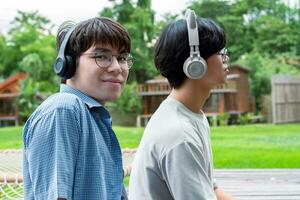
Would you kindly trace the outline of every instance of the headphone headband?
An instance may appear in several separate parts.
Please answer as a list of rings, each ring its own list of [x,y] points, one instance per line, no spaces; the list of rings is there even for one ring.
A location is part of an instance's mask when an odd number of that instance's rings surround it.
[[[66,47],[70,37],[74,30],[75,30],[76,26],[77,25],[73,25],[67,32],[65,35],[63,40],[60,46],[58,54],[58,57],[60,57],[64,56]]]
[[[195,12],[192,10],[188,9],[185,16],[187,25],[188,33],[188,37],[190,49],[190,55],[185,61],[183,66],[183,70],[186,76],[191,79],[199,79],[204,76],[207,70],[207,64],[205,60],[201,57],[199,49],[200,44],[199,43],[198,27]]]
[[[196,15],[194,11],[189,9],[188,9],[186,13],[186,19],[188,31],[189,44],[192,48],[192,46],[198,46],[199,48],[200,43],[199,45],[198,28],[198,27],[196,19]]]

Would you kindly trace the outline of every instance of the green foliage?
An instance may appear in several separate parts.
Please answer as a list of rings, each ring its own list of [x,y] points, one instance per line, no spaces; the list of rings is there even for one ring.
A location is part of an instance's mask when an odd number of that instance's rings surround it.
[[[198,15],[205,18],[209,18],[214,20],[215,21],[220,22],[219,19],[221,16],[228,15],[228,14],[230,10],[230,6],[228,2],[229,1],[225,1],[207,0],[201,0],[203,1],[196,0],[198,1],[193,1],[191,6],[189,7],[194,10],[195,10]]]
[[[254,50],[254,51],[250,53],[246,53],[236,62],[243,66],[249,66],[250,70],[250,78],[249,83],[251,95],[256,97],[257,108],[260,110],[261,101],[262,95],[270,94],[271,90],[271,79],[272,75],[279,74],[286,74],[295,75],[299,73],[299,69],[292,65],[285,63],[284,60],[285,55],[278,54],[277,58],[271,58],[267,55],[263,55]]]
[[[246,114],[241,115],[239,120],[240,122],[240,124],[245,125],[249,124],[250,122],[250,117],[249,113],[244,113]]]
[[[25,12],[19,11],[17,15],[12,23],[12,26],[6,39],[7,48],[4,50],[3,55],[5,55],[4,65],[4,69],[2,72],[5,77],[9,76],[13,73],[20,70],[18,63],[25,57],[29,54],[34,53],[39,54],[44,66],[52,68],[52,64],[55,57],[55,40],[54,36],[50,34],[52,26],[47,18],[43,17],[36,12]]]
[[[116,101],[107,103],[107,106],[113,109],[118,111],[123,114],[138,113],[140,113],[142,107],[141,102],[141,97],[137,94],[136,90],[137,85],[136,82],[132,82],[131,84],[126,84],[123,91],[121,96]]]
[[[270,94],[270,80],[271,76],[278,73],[285,74],[300,74],[300,39],[299,35],[300,25],[300,4],[296,2],[296,6],[289,6],[278,0],[236,0],[232,1],[222,0],[191,0],[187,6],[195,10],[200,17],[211,18],[219,23],[225,29],[227,36],[230,62],[250,68],[250,91],[257,99],[257,108],[259,112],[260,97],[265,94]],[[16,72],[23,71],[30,73],[30,87],[36,87],[36,94],[51,93],[57,90],[58,80],[53,72],[53,62],[56,56],[55,43],[55,36],[50,31],[53,27],[50,20],[40,15],[38,11],[28,12],[18,11],[11,28],[7,35],[0,35],[0,80],[7,78]],[[113,18],[125,26],[131,35],[132,43],[132,53],[136,60],[130,73],[128,82],[144,83],[158,74],[153,62],[153,55],[154,45],[161,30],[169,22],[175,19],[177,15],[166,14],[162,20],[155,21],[155,13],[152,9],[150,0],[124,0],[112,2],[112,7],[103,8],[98,14]],[[182,15],[187,8],[182,8]],[[128,108],[120,108],[125,111]]]
[[[42,16],[37,12],[39,11],[24,12],[19,10],[18,12],[17,10],[17,15],[14,20],[12,30],[11,28],[10,33],[12,33],[16,31],[25,32],[33,27],[40,31],[45,31],[49,33],[50,33],[51,28],[53,28],[53,25],[50,24],[50,20]]]
[[[48,19],[39,15],[37,11],[33,12],[25,12],[19,11],[17,15],[12,23],[12,27],[9,32],[8,36],[6,38],[2,37],[0,39],[0,49],[2,50],[0,56],[3,60],[0,65],[0,71],[4,78],[6,78],[17,72],[21,71],[27,73],[28,75],[26,80],[21,83],[20,95],[16,102],[15,102],[20,112],[21,119],[25,120],[39,104],[43,98],[40,96],[48,96],[43,93],[51,93],[57,90],[58,81],[53,72],[53,63],[56,54],[55,45],[55,37],[49,33],[52,26]]]
[[[228,37],[228,45],[231,61],[235,62],[237,60],[246,53],[254,50],[260,53],[273,55],[272,57],[279,53],[290,52],[292,48],[296,47],[298,56],[300,53],[299,49],[300,39],[297,34],[300,24],[299,17],[300,9],[299,5],[294,7],[290,7],[278,0],[260,0],[250,1],[246,0],[238,1],[211,1],[205,0],[199,1],[193,0],[191,6],[201,18],[202,17],[211,18],[221,24],[224,28]]]
[[[212,1],[205,0],[201,1],[193,1],[191,7],[201,16],[211,18],[220,23],[224,28],[227,34],[228,42],[227,46],[229,50],[230,62],[250,68],[250,87],[251,95],[256,96],[256,108],[260,112],[261,98],[262,95],[270,94],[271,90],[271,77],[276,74],[299,74],[300,70],[300,38],[298,33],[300,26],[300,4],[294,7],[290,7],[281,1],[275,0],[260,0],[250,1],[246,0],[238,1]]]
[[[41,68],[42,64],[42,62],[39,55],[35,53],[31,53],[33,54],[29,54],[22,59],[20,63],[20,69],[24,72],[26,72],[29,76],[29,77],[35,81],[37,81],[41,74],[42,74],[42,69],[44,68]]]
[[[230,113],[220,113],[217,118],[220,126],[226,126],[228,124],[229,114]]]
[[[41,102],[42,101],[37,98],[38,88],[33,80],[34,79],[29,78],[21,82],[20,93],[19,97],[16,100],[16,105],[18,106],[19,114],[21,121],[25,121]]]
[[[4,36],[0,35],[0,52],[3,52],[1,53],[0,54],[0,73],[2,77],[3,72],[5,69],[5,67],[4,62],[6,57],[5,53],[4,53],[7,48],[6,40]]]
[[[45,79],[49,78],[49,73],[51,68],[51,73],[54,77],[53,68],[53,62],[55,58],[56,53],[55,46],[55,37],[49,33],[52,26],[47,18],[40,16],[37,11],[35,12],[25,12],[19,11],[17,15],[12,23],[12,27],[9,32],[8,36],[6,38],[6,47],[1,53],[0,57],[2,56],[6,58],[2,61],[4,66],[2,71],[1,71],[4,77],[7,77],[16,72],[24,70],[20,64],[24,58],[30,54],[37,54],[41,60],[40,67],[43,72],[46,72],[44,76],[37,79]],[[1,41],[0,44],[1,47]]]
[[[126,27],[131,37],[132,43],[132,52],[131,52],[135,59],[134,65],[130,72],[129,82],[137,81],[139,83],[143,83],[147,80],[154,77],[158,73],[155,68],[153,62],[153,51],[154,39],[157,33],[154,22],[154,14],[150,6],[152,1],[140,0],[134,5],[131,0],[124,0],[120,3],[114,3],[113,8],[104,8],[102,12],[100,12],[100,16],[112,17]]]
[[[20,96],[16,100],[16,104],[18,107],[21,119],[25,121],[36,108],[44,99],[49,94],[56,90],[58,84],[54,84],[55,82],[59,82],[55,78],[49,77],[49,69],[43,66],[42,61],[38,53],[32,53],[25,56],[19,64],[20,66],[20,70],[27,73],[28,77],[23,81],[21,83],[20,92]],[[48,84],[52,82],[52,84]]]

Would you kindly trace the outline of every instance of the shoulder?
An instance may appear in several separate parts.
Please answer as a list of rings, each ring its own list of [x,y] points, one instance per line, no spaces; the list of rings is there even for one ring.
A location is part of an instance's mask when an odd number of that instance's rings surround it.
[[[43,121],[48,120],[54,120],[57,118],[64,117],[68,116],[69,120],[75,119],[78,121],[84,109],[86,109],[86,106],[76,95],[67,93],[56,93],[47,98],[31,115],[27,121],[26,124],[32,124],[33,122],[37,122],[43,119]]]
[[[208,158],[206,158],[202,144],[197,144],[193,142],[189,141],[183,141],[173,146],[166,151],[161,156],[159,159],[159,165],[161,169],[166,169],[171,167],[172,168],[178,166],[180,163],[180,165],[189,167],[194,166],[191,168],[196,168],[200,166],[205,166],[206,160]]]
[[[145,129],[145,135],[149,135],[151,140],[156,140],[157,143],[163,143],[163,146],[172,146],[177,144],[182,141],[188,140],[190,135],[194,135],[197,129],[196,128],[192,118],[186,115],[182,110],[181,105],[179,105],[175,102],[171,101],[164,101],[156,111],[151,118]]]
[[[191,141],[184,140],[171,147],[163,156],[162,154],[162,158],[169,157],[175,157],[184,159],[185,158],[190,156],[194,154],[198,156],[202,154],[203,154],[203,145],[200,143],[195,143]]]
[[[67,93],[56,93],[45,100],[36,110],[36,112],[42,111],[43,113],[52,112],[55,110],[71,110],[75,113],[79,113],[82,108],[85,107],[85,104],[80,98],[73,94]]]
[[[51,96],[45,101],[40,106],[49,107],[49,106],[54,109],[61,108],[72,109],[77,110],[82,105],[84,105],[84,102],[77,96],[73,94],[67,93],[58,93]]]
[[[37,137],[50,138],[58,133],[63,136],[64,132],[74,133],[73,135],[80,130],[82,124],[80,108],[82,103],[80,101],[75,95],[63,93],[58,93],[53,95],[48,98],[34,111],[26,122],[23,129],[23,133],[24,147],[28,146],[31,142],[33,136]]]

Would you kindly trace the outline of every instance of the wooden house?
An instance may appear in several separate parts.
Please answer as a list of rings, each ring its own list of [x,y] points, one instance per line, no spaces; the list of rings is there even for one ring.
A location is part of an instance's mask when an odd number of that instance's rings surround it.
[[[15,105],[14,106],[14,101],[19,95],[19,89],[20,81],[26,78],[26,74],[22,73],[18,73],[10,77],[1,83],[0,84],[0,126],[9,124],[10,121],[13,121],[17,126],[18,124],[18,111]]]
[[[219,85],[212,90],[210,96],[207,100],[205,104],[203,109],[208,117],[212,117],[214,122],[216,122],[216,117],[221,113],[228,113],[231,115],[239,115],[250,111],[249,92],[248,76],[249,70],[245,68],[238,65],[229,66],[230,71],[227,77],[227,83]],[[138,93],[142,96],[143,106],[143,113],[137,117],[137,126],[145,125],[163,100],[167,97],[171,90],[167,80],[163,77],[160,76],[155,79],[150,80],[145,83],[138,86]]]

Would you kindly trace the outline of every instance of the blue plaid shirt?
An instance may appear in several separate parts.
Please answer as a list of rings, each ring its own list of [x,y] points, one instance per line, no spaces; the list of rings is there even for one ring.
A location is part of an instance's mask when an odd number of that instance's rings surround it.
[[[23,132],[24,154],[23,166],[24,182],[24,199],[27,200],[35,199],[40,200],[55,200],[59,197],[68,199],[89,200],[121,200],[123,175],[122,164],[122,156],[119,144],[115,135],[112,129],[111,118],[107,110],[103,106],[93,99],[85,94],[69,86],[62,84],[59,93],[53,95],[43,102],[30,117],[26,123]]]

